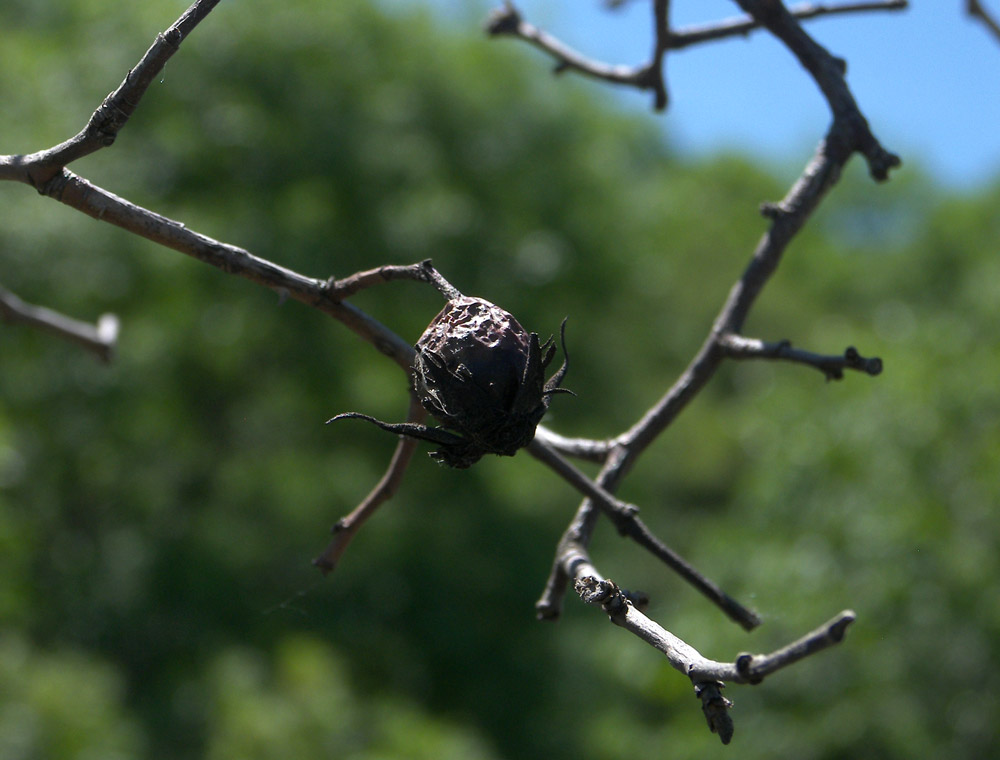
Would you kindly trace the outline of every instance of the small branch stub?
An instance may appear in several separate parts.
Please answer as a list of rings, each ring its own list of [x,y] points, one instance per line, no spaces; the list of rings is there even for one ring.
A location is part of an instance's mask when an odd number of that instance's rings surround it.
[[[734,725],[730,711],[734,703],[722,695],[722,690],[726,685],[721,681],[704,681],[694,684],[695,695],[702,701],[702,709],[707,721],[710,730],[719,735],[721,742],[725,745],[729,744],[734,734]]]
[[[11,292],[0,286],[0,321],[12,324],[23,324],[52,334],[81,346],[90,351],[105,363],[111,362],[115,352],[120,324],[117,316],[109,313],[101,315],[95,325],[77,320],[42,306],[27,303]]]

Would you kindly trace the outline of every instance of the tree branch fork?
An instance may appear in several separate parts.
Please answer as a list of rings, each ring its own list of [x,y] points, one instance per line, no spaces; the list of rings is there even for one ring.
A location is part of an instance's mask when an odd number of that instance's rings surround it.
[[[668,103],[664,64],[667,51],[765,28],[791,50],[824,94],[834,116],[831,127],[802,173],[781,201],[763,205],[762,212],[769,223],[741,276],[733,286],[700,350],[673,384],[628,430],[608,439],[565,438],[541,425],[527,451],[584,497],[558,544],[551,572],[537,607],[539,619],[557,620],[565,594],[572,586],[585,602],[600,605],[613,621],[663,653],[673,666],[691,679],[710,726],[726,743],[732,735],[731,703],[720,694],[724,683],[756,684],[765,676],[841,641],[854,615],[847,610],[789,646],[768,655],[740,655],[731,663],[713,662],[643,614],[632,597],[602,577],[590,560],[589,546],[598,517],[608,517],[621,534],[662,561],[748,631],[761,622],[756,613],[737,602],[652,533],[638,517],[638,508],[617,499],[613,494],[644,451],[706,385],[724,359],[786,361],[816,368],[829,380],[841,380],[847,370],[874,376],[882,371],[881,359],[864,357],[851,346],[840,354],[819,354],[793,347],[788,340],[766,341],[741,335],[742,324],[794,237],[839,178],[842,168],[855,152],[866,158],[872,178],[883,181],[900,160],[877,141],[844,82],[844,65],[811,39],[798,20],[833,13],[905,8],[902,0],[802,6],[790,10],[776,0],[738,0],[747,17],[697,29],[670,30],[668,0],[653,0],[654,48],[650,64],[635,69],[594,63],[525,21],[510,2],[492,16],[486,27],[492,35],[522,38],[556,59],[556,71],[572,70],[607,82],[653,90],[658,111]],[[51,148],[28,155],[0,155],[0,179],[29,184],[42,194],[93,217],[297,300],[337,319],[408,373],[415,348],[347,300],[367,288],[401,280],[429,283],[445,294],[444,279],[428,261],[403,266],[385,265],[343,278],[318,279],[294,272],[237,246],[218,241],[100,188],[66,168],[71,162],[110,145],[138,107],[144,92],[191,32],[219,1],[196,0],[177,22],[160,35],[115,91],[109,94],[77,135]],[[405,436],[399,441],[383,478],[357,507],[335,524],[331,541],[314,563],[326,574],[334,569],[361,526],[397,491],[417,445]],[[93,327],[28,303],[0,288],[0,315],[8,322],[38,326],[82,345],[109,360],[117,333],[117,320],[106,315]],[[567,457],[599,462],[602,470],[594,479],[582,474]],[[420,423],[427,414],[412,397],[407,421]]]
[[[855,620],[855,612],[846,609],[827,622],[796,640],[768,654],[741,653],[731,662],[720,662],[706,658],[693,647],[645,615],[613,581],[585,575],[576,580],[574,588],[584,603],[598,605],[608,614],[611,622],[627,630],[663,654],[670,665],[691,680],[696,694],[701,699],[704,714],[711,730],[719,735],[724,744],[728,744],[733,734],[733,724],[728,710],[733,704],[720,694],[726,683],[758,685],[769,675],[841,642],[849,625]]]

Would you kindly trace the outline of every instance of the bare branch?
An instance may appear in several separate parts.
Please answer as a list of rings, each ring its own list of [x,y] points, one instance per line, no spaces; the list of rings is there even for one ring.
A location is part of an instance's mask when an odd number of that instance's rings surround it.
[[[282,297],[290,296],[335,317],[407,371],[412,361],[413,348],[390,330],[360,310],[341,301],[345,294],[336,290],[336,282],[310,278],[253,255],[242,248],[221,242],[188,229],[183,224],[136,205],[87,181],[64,167],[69,162],[110,144],[133,112],[146,89],[190,32],[217,4],[219,0],[197,0],[168,30],[160,34],[142,59],[115,91],[108,96],[79,134],[54,148],[28,155],[0,156],[0,179],[24,182],[46,195],[101,221],[107,222],[166,247],[179,251],[231,274],[235,274],[275,290]],[[359,276],[358,286],[367,286]]]
[[[566,455],[591,462],[604,463],[613,445],[613,441],[581,438],[569,438],[554,432],[540,425],[536,430],[536,437],[549,447]]]
[[[461,297],[461,293],[455,288],[434,268],[431,259],[410,265],[384,265],[371,270],[360,272],[343,279],[330,278],[327,282],[327,289],[331,297],[339,300],[351,296],[364,289],[396,280],[409,280],[430,283],[444,296],[449,299]]]
[[[614,84],[631,86],[654,92],[654,110],[665,111],[669,101],[663,69],[665,55],[670,37],[669,22],[669,0],[654,0],[654,44],[650,63],[636,67],[605,64],[588,58],[546,32],[524,21],[520,12],[510,0],[505,0],[504,5],[491,12],[486,24],[486,31],[492,36],[515,36],[533,45],[556,60],[554,72],[558,74],[571,70],[586,76]]]
[[[600,604],[613,623],[629,631],[664,654],[671,666],[691,679],[699,696],[703,698],[703,706],[711,728],[727,743],[732,734],[732,723],[720,714],[732,705],[721,697],[718,687],[724,683],[757,684],[766,676],[842,641],[847,627],[855,618],[853,611],[843,611],[822,626],[775,652],[765,655],[740,654],[731,664],[707,659],[693,647],[661,626],[638,610],[612,581],[584,575],[578,577],[575,587],[582,600],[590,604]],[[706,685],[716,688],[703,695]]]
[[[283,297],[290,297],[333,316],[406,370],[411,366],[414,348],[389,329],[362,311],[340,300],[341,296],[330,286],[330,281],[310,278],[254,255],[242,248],[216,240],[189,229],[183,224],[136,205],[91,183],[67,169],[62,169],[54,178],[39,188],[39,192],[49,196],[98,220],[118,226],[139,236],[190,256],[230,274],[234,274],[274,290]]]
[[[114,314],[103,314],[94,325],[71,318],[48,308],[27,303],[7,289],[0,287],[0,319],[9,324],[21,324],[40,329],[77,344],[92,352],[104,362],[110,362],[113,357],[119,330],[119,320]]]
[[[407,468],[417,447],[417,441],[401,435],[395,451],[383,477],[362,502],[346,516],[337,521],[332,529],[333,537],[325,549],[313,562],[325,575],[333,571],[349,544],[363,525],[382,503],[390,499],[397,491]],[[412,393],[407,419],[410,423],[421,423],[426,417],[426,412]]]
[[[978,20],[1000,41],[1000,23],[991,15],[986,10],[978,0],[966,0],[966,12],[972,18]]]
[[[568,530],[560,541],[550,575],[542,594],[535,605],[537,619],[544,621],[556,622],[561,615],[563,603],[571,579],[590,578],[602,579],[601,575],[591,562],[587,545],[592,527],[580,524],[579,517],[592,518],[597,514],[596,509],[586,513],[578,512],[576,528],[580,529],[575,535]],[[588,533],[586,542],[579,540],[584,532]]]
[[[0,156],[0,179],[17,180],[39,187],[47,183],[71,162],[111,145],[138,105],[147,88],[157,77],[183,41],[217,4],[220,0],[196,0],[177,21],[157,38],[134,69],[130,70],[118,88],[107,96],[90,118],[87,124],[77,135],[54,147],[31,155]]]
[[[829,104],[835,122],[847,125],[839,130],[831,130],[828,140],[834,136],[847,142],[846,148],[861,153],[868,160],[870,176],[879,181],[887,180],[889,170],[900,165],[899,157],[885,150],[871,132],[866,119],[862,115],[844,79],[846,64],[842,59],[835,58],[804,31],[796,18],[778,0],[736,0],[742,8],[785,44],[812,76]]]
[[[638,507],[619,500],[597,485],[579,470],[536,436],[526,449],[534,456],[547,465],[563,479],[588,498],[593,499],[611,520],[620,529],[638,513]]]
[[[640,66],[613,65],[591,59],[562,42],[552,35],[528,23],[510,0],[504,0],[504,5],[491,12],[486,25],[487,32],[492,36],[510,36],[521,39],[539,49],[556,61],[554,73],[572,71],[597,80],[654,92],[654,110],[665,110],[669,101],[663,69],[666,51],[681,49],[705,42],[746,35],[766,25],[752,15],[673,31],[669,24],[669,0],[654,0],[654,46],[650,61]],[[820,3],[805,3],[789,10],[792,17],[803,20],[848,13],[901,10],[908,7],[908,0],[871,0],[831,5]]]
[[[486,25],[487,32],[492,36],[514,36],[535,46],[556,60],[555,73],[573,70],[589,77],[617,84],[622,84],[649,90],[651,85],[647,79],[646,67],[632,67],[621,65],[610,65],[589,59],[546,32],[523,20],[522,15],[511,2],[507,1],[502,8],[495,9],[490,15]]]
[[[769,654],[754,655],[742,653],[731,662],[719,662],[704,657],[693,647],[677,637],[636,609],[612,581],[582,575],[574,585],[584,603],[601,604],[614,623],[628,630],[666,655],[671,666],[696,682],[711,681],[744,684],[758,684],[768,675],[841,642],[849,625],[856,619],[855,612],[848,610],[842,611],[824,624],[791,643]]]
[[[845,63],[831,55],[803,31],[795,16],[778,1],[737,0],[755,24],[765,26],[789,48],[815,80],[830,106],[834,121],[807,166],[780,203],[764,205],[762,211],[772,224],[757,246],[744,273],[731,290],[699,352],[671,388],[636,424],[615,439],[607,450],[595,449],[605,457],[600,475],[589,486],[572,477],[542,444],[530,449],[587,494],[560,540],[551,573],[536,608],[541,619],[557,619],[571,578],[585,597],[587,589],[601,584],[613,621],[627,628],[668,655],[671,664],[692,678],[711,729],[728,743],[734,729],[727,710],[731,705],[719,691],[726,681],[748,682],[763,677],[764,670],[754,668],[754,658],[740,657],[741,668],[704,659],[698,652],[641,614],[614,587],[609,590],[591,565],[588,548],[600,509],[607,509],[608,499],[642,453],[702,389],[725,358],[771,357],[802,361],[820,369],[829,377],[840,376],[846,367],[877,374],[882,363],[861,358],[853,349],[834,359],[792,350],[790,345],[755,343],[739,335],[754,302],[781,261],[788,245],[839,178],[843,167],[856,151],[866,157],[872,178],[882,181],[900,162],[898,157],[883,148],[874,137],[844,80]],[[640,75],[649,70],[613,68],[591,62],[525,23],[510,3],[494,17],[491,32],[523,37],[556,58],[560,69],[567,68],[618,84],[649,85]],[[762,660],[764,664],[788,663],[839,640],[854,614],[844,613],[825,627],[822,635],[806,637],[807,644],[798,643]],[[905,7],[902,3],[877,4],[878,10]],[[615,511],[606,511],[622,528],[626,524]],[[739,27],[730,24],[726,34],[734,34]],[[876,5],[867,4],[853,9],[875,9]],[[666,5],[657,5],[657,11],[665,15]],[[657,53],[662,45],[658,31]]]
[[[679,49],[706,42],[725,39],[736,36],[746,36],[752,32],[761,29],[763,25],[751,16],[741,16],[709,24],[688,27],[672,32],[667,43],[671,49]],[[908,8],[908,0],[874,0],[866,2],[849,2],[833,5],[821,3],[805,3],[789,8],[789,12],[798,20],[809,20],[820,17],[862,12],[903,10]]]
[[[345,299],[367,288],[397,280],[408,280],[427,281],[424,276],[422,263],[411,265],[386,265],[354,274],[342,279],[330,278],[326,284],[326,288],[331,297],[337,300]]]
[[[537,438],[527,448],[531,454],[547,465],[575,488],[598,505],[615,525],[621,535],[632,540],[655,556],[716,605],[729,617],[747,630],[751,630],[762,622],[757,614],[737,602],[675,551],[655,536],[637,515],[639,509],[633,505],[622,502],[597,485],[569,462]]]
[[[844,610],[824,624],[795,641],[769,654],[759,655],[743,654],[738,657],[735,663],[736,668],[743,682],[754,684],[761,682],[764,677],[841,642],[846,634],[846,629],[857,618],[853,610]]]
[[[790,341],[769,342],[730,333],[719,336],[719,344],[729,358],[738,359],[758,359],[785,360],[805,364],[821,371],[828,380],[842,380],[845,370],[854,370],[873,376],[880,374],[883,368],[882,360],[877,357],[863,358],[854,347],[848,347],[842,355],[822,355],[794,348]]]
[[[723,744],[729,744],[734,733],[734,724],[729,711],[734,704],[722,695],[722,690],[726,684],[721,681],[701,681],[694,683],[695,695],[702,701],[702,709],[710,729],[714,733],[718,734]]]
[[[809,5],[790,11],[778,0],[736,0],[751,18],[674,34],[669,27],[669,0],[653,0],[655,41],[650,63],[640,67],[611,66],[590,60],[525,21],[510,2],[490,17],[489,33],[523,38],[557,60],[556,71],[573,70],[594,78],[653,91],[657,109],[666,108],[668,96],[663,72],[666,50],[764,27],[782,41],[813,77],[828,103],[834,120],[802,174],[781,201],[762,208],[769,223],[741,277],[732,287],[701,347],[681,376],[635,424],[612,440],[567,439],[540,427],[528,450],[585,496],[560,540],[550,577],[537,607],[539,618],[556,619],[571,579],[584,601],[601,604],[612,620],[663,652],[672,666],[690,677],[710,726],[727,743],[732,735],[731,704],[720,692],[725,683],[757,683],[768,674],[840,641],[854,614],[845,611],[818,630],[769,655],[741,655],[732,663],[714,662],[645,616],[615,584],[603,579],[590,560],[589,546],[599,514],[605,513],[622,533],[653,553],[749,630],[760,622],[756,614],[735,602],[659,539],[636,517],[636,508],[612,496],[635,462],[708,382],[725,358],[768,358],[794,361],[814,366],[830,378],[840,378],[846,368],[878,375],[882,362],[864,358],[851,348],[841,357],[823,356],[795,349],[787,342],[769,343],[741,336],[741,329],[754,303],[780,262],[790,242],[834,184],[854,152],[864,155],[875,180],[884,180],[900,160],[877,142],[844,80],[845,63],[831,55],[802,30],[797,18],[864,10],[890,10],[907,6],[905,2],[857,2],[835,7]],[[0,156],[0,179],[20,181],[81,212],[293,298],[338,319],[409,372],[415,349],[386,327],[343,300],[366,288],[401,278],[433,284],[446,299],[461,295],[427,262],[403,266],[383,266],[341,279],[316,280],[197,232],[106,191],[65,168],[68,163],[111,144],[169,57],[218,0],[197,0],[174,25],[158,37],[139,63],[104,101],[80,133],[54,148],[29,155]],[[406,436],[400,440],[383,478],[360,504],[334,526],[332,540],[314,563],[328,574],[367,519],[396,492],[418,443]],[[558,452],[602,463],[597,479],[588,478]],[[0,306],[21,318],[38,308],[0,298]],[[418,399],[411,395],[408,420],[415,425],[426,417]],[[56,323],[49,312],[41,322]]]
[[[649,411],[628,430],[615,439],[615,445],[609,454],[595,483],[612,494],[641,454],[673,421],[709,381],[728,354],[721,343],[723,336],[739,333],[753,305],[779,264],[788,245],[819,203],[839,179],[843,167],[850,158],[860,141],[856,131],[862,129],[870,135],[864,119],[836,119],[803,172],[782,201],[767,207],[771,226],[759,242],[742,276],[733,286],[701,348],[678,379]],[[552,593],[565,593],[568,587],[567,579],[574,577],[569,565],[555,566],[574,555],[564,555],[565,548],[575,545],[588,546],[598,514],[592,501],[584,500],[564,533],[543,597],[545,609],[557,613],[561,603],[552,597]]]
[[[669,425],[712,376],[726,354],[722,344],[724,336],[738,334],[755,301],[777,267],[788,245],[822,199],[839,178],[842,167],[850,159],[856,139],[844,134],[857,127],[858,121],[835,121],[813,158],[783,200],[777,206],[782,212],[772,215],[772,225],[759,242],[750,262],[739,281],[734,285],[704,344],[682,375],[654,407],[620,439],[633,456],[646,447]]]

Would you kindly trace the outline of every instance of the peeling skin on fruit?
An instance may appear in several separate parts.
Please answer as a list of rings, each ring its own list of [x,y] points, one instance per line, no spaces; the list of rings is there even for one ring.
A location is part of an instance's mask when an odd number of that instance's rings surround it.
[[[451,300],[433,320],[416,344],[417,351],[425,361],[444,371],[456,382],[457,393],[467,381],[489,395],[489,400],[508,412],[525,374],[530,342],[529,334],[511,314],[483,299],[463,297]],[[431,404],[423,404],[435,417],[443,413],[449,417],[462,414],[467,405],[450,401],[448,393],[429,377],[419,361],[415,370],[421,374],[416,381],[416,391],[425,390]]]
[[[443,427],[431,428],[413,423],[386,423],[359,413],[345,413],[333,419],[363,418],[389,432],[438,443],[439,448],[430,455],[450,467],[467,468],[487,453],[510,456],[531,442],[553,394],[565,391],[559,387],[566,371],[566,363],[545,383],[543,372],[555,355],[555,344],[551,339],[540,345],[537,333],[528,333],[509,312],[481,298],[458,296],[450,300],[418,339],[411,375],[413,390],[423,406]]]

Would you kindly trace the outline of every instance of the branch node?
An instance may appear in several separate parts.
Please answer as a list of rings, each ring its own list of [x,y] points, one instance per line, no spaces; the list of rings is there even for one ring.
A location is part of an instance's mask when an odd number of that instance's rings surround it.
[[[781,202],[762,202],[759,207],[759,213],[764,217],[773,221],[777,221],[781,217],[791,212]]]
[[[737,656],[735,663],[736,670],[740,677],[750,684],[760,684],[763,680],[763,676],[752,671],[753,655],[745,652]]]
[[[592,576],[586,576],[576,580],[574,584],[575,589],[585,603],[592,604],[600,604],[609,617],[614,621],[624,615],[631,602],[624,592],[610,579],[600,580]]]
[[[877,376],[882,372],[883,364],[880,357],[872,357],[868,358],[861,356],[855,347],[850,346],[845,350],[844,357],[846,365],[850,368],[864,372],[872,376]]]
[[[180,45],[183,40],[183,33],[175,26],[173,26],[164,32],[157,35],[158,39],[176,50],[179,49]]]
[[[519,12],[511,2],[505,2],[501,8],[496,8],[490,12],[485,25],[485,30],[490,36],[511,35],[516,35],[519,27],[522,22],[522,18]]]
[[[902,161],[899,156],[885,149],[880,145],[876,144],[873,148],[865,152],[869,167],[870,176],[875,180],[879,182],[883,182],[889,180],[889,171],[902,165]]]
[[[62,194],[71,177],[63,170],[57,170],[55,174],[47,180],[37,185],[37,192],[41,195],[50,197],[58,201],[62,201]]]
[[[613,582],[606,580],[601,580],[592,576],[586,576],[577,579],[574,583],[574,588],[582,601],[588,604],[603,604],[618,590]]]

